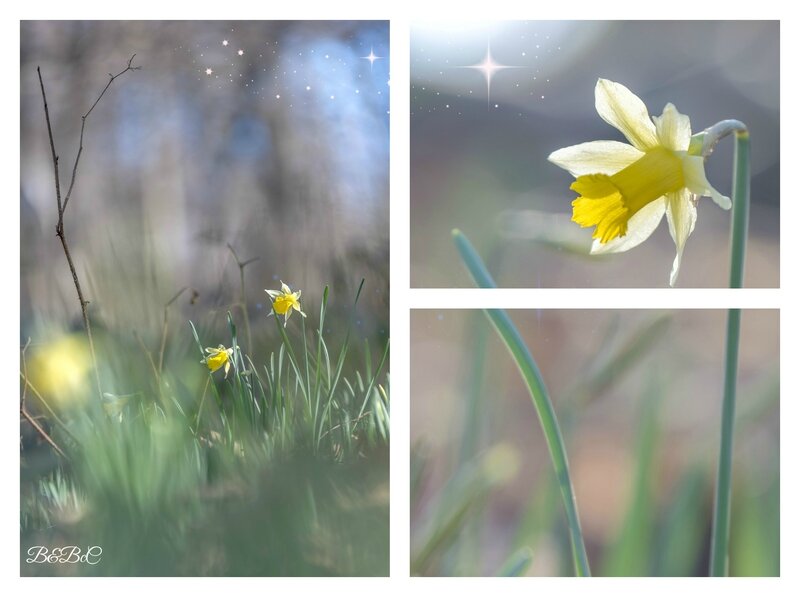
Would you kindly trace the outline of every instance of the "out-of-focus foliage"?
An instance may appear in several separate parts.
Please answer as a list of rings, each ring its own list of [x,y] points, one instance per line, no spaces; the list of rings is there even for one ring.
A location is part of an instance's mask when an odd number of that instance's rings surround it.
[[[116,339],[104,337],[102,354],[127,356],[132,365],[128,371],[101,357],[104,387],[136,390],[125,394],[105,393],[102,401],[90,390],[84,406],[61,411],[61,416],[42,418],[53,439],[64,449],[67,458],[60,458],[28,428],[23,437],[21,539],[24,575],[383,575],[388,573],[388,478],[389,394],[387,365],[388,344],[373,358],[367,349],[362,367],[354,366],[349,332],[339,346],[329,345],[320,329],[325,317],[324,302],[318,316],[308,314],[317,327],[313,342],[304,328],[285,330],[277,320],[262,323],[281,330],[281,346],[263,361],[242,351],[232,316],[228,341],[233,347],[230,376],[204,371],[199,358],[170,363],[171,369],[141,371],[133,361],[155,361],[145,347],[139,355]],[[26,563],[29,548],[36,546],[97,545],[104,549],[99,565],[47,565]],[[31,382],[28,389],[46,406],[49,400]],[[34,403],[34,412],[49,412]],[[197,354],[202,354],[199,333]]]
[[[605,576],[707,576],[718,435],[725,311],[619,312],[585,310],[509,311],[529,346],[548,385],[564,433],[582,526],[593,574]],[[515,366],[494,336],[487,334],[489,324],[482,312],[415,311],[412,318],[412,542],[412,575],[574,575],[564,508],[539,424]],[[777,362],[778,317],[776,312],[744,311],[743,319],[732,514],[731,572],[732,576],[778,576],[780,533],[778,433],[779,393]],[[495,471],[479,466],[500,442],[509,455]],[[495,483],[464,482],[478,471]],[[517,474],[501,475],[511,462],[519,463]]]

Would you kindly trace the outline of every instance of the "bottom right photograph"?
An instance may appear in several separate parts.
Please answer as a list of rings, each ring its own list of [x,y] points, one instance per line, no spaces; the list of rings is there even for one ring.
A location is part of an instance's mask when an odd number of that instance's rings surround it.
[[[411,310],[411,575],[416,576],[706,576],[724,572],[732,576],[780,576],[780,457],[779,310],[742,310],[737,346],[727,310]]]

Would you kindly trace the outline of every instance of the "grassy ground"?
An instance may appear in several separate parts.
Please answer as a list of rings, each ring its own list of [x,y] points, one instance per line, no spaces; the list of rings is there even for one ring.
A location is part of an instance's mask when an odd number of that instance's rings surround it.
[[[724,331],[724,312],[552,311],[514,310],[508,314],[523,333],[550,389],[567,446],[592,574],[598,576],[706,576],[708,572],[722,375],[721,337],[716,344],[706,341]],[[564,507],[542,433],[519,372],[482,312],[450,311],[415,311],[412,320],[411,574],[421,576],[490,576],[494,575],[571,576],[575,573]],[[730,560],[732,576],[776,576],[780,574],[779,377],[774,358],[777,353],[777,313],[744,311],[746,343],[736,433]]]
[[[30,575],[388,575],[388,472],[389,410],[388,339],[374,352],[366,340],[354,338],[349,321],[326,322],[328,288],[319,305],[301,304],[308,317],[296,315],[287,322],[276,317],[249,318],[241,305],[223,314],[196,325],[185,320],[177,327],[167,305],[161,337],[95,327],[101,393],[97,391],[83,333],[61,335],[23,350],[21,378],[23,407],[40,429],[23,420],[21,447],[21,572]],[[99,564],[27,564],[31,546],[61,547],[67,545],[103,547]],[[230,347],[227,375],[224,367],[212,372],[203,360],[206,347]],[[335,344],[326,332],[333,325],[339,332]],[[340,318],[353,320],[358,296],[350,313]]]

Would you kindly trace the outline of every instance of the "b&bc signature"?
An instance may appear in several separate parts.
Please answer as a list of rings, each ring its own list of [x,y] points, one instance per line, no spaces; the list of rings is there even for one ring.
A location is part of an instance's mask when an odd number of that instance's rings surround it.
[[[78,546],[69,546],[50,548],[43,546],[33,546],[28,549],[26,562],[30,564],[46,564],[44,563],[75,564],[82,563],[91,565],[95,565],[99,563],[102,556],[102,547],[98,546],[87,546],[85,550]]]

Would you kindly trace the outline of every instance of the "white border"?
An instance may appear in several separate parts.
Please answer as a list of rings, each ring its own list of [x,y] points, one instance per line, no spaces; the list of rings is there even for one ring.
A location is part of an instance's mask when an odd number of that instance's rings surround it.
[[[791,167],[798,153],[791,140],[799,138],[792,110],[799,94],[793,75],[797,63],[787,57],[798,56],[798,27],[787,2],[769,0],[720,11],[712,5],[690,0],[664,2],[567,0],[555,3],[496,0],[473,7],[462,1],[407,0],[391,4],[362,0],[222,3],[213,6],[145,0],[134,3],[43,0],[3,9],[1,59],[10,90],[1,97],[10,132],[4,140],[2,160],[5,209],[1,217],[4,262],[14,269],[19,262],[19,141],[19,19],[65,19],[88,18],[119,19],[391,19],[391,324],[392,338],[391,365],[393,392],[391,474],[391,579],[126,579],[121,582],[110,579],[19,579],[18,464],[18,429],[15,409],[18,368],[19,287],[2,295],[2,328],[5,332],[0,378],[8,387],[2,419],[2,478],[9,486],[2,494],[0,563],[8,593],[76,591],[89,595],[132,594],[157,585],[165,589],[187,588],[194,594],[215,594],[231,585],[246,590],[310,593],[315,590],[330,595],[418,592],[428,596],[447,590],[485,592],[501,590],[508,595],[548,594],[553,591],[589,589],[585,582],[573,579],[408,579],[409,549],[409,308],[487,307],[526,308],[721,308],[730,306],[781,309],[781,344],[782,428],[789,431],[800,416],[798,383],[792,374],[798,349],[798,269],[793,260],[792,223],[800,222],[800,206],[786,184],[781,209],[781,289],[745,291],[670,289],[636,290],[567,289],[494,291],[409,289],[409,38],[410,24],[416,20],[589,19],[781,19],[782,162]],[[796,458],[800,433],[782,433],[781,518],[781,579],[726,580],[670,579],[593,579],[590,590],[594,594],[635,595],[648,594],[674,597],[675,591],[723,591],[729,595],[751,595],[755,590],[779,595],[796,591],[800,551],[796,545],[798,491]],[[12,270],[7,279],[19,280]]]

